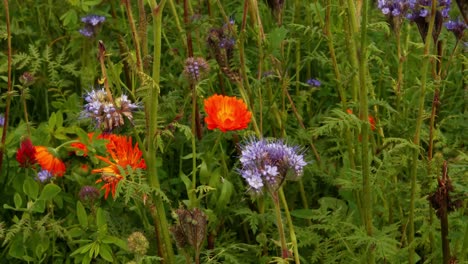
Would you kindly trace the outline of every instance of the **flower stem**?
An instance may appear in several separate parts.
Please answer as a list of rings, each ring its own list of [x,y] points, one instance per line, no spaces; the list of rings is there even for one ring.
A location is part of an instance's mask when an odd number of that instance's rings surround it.
[[[157,148],[157,123],[159,100],[159,96],[161,46],[162,22],[162,14],[166,0],[162,0],[158,5],[155,0],[154,0],[150,2],[152,10],[154,37],[153,71],[152,76],[154,85],[149,92],[149,97],[145,103],[148,110],[147,125],[148,131],[146,140],[147,144],[147,149],[146,153],[147,161],[147,174],[150,185],[157,190],[161,189],[158,177],[156,160]],[[155,223],[157,232],[159,232],[160,241],[158,241],[161,250],[160,254],[164,261],[164,263],[175,263],[174,253],[169,232],[169,227],[164,206],[163,201],[160,195],[154,194],[154,200],[156,212]]]
[[[7,45],[8,48],[7,53],[7,68],[8,73],[7,78],[7,92],[5,109],[4,120],[4,124],[2,134],[0,150],[0,172],[2,167],[4,150],[5,150],[5,145],[8,127],[8,123],[10,108],[12,93],[12,77],[11,79],[12,71],[12,54],[11,37],[10,18],[9,11],[8,0],[4,0],[5,13],[6,17]]]
[[[363,195],[362,199],[363,201],[365,225],[368,237],[373,235],[372,212],[372,189],[370,177],[369,146],[368,98],[367,79],[368,70],[367,67],[367,36],[368,0],[364,0],[362,3],[361,24],[360,28],[361,32],[360,54],[359,63],[360,105],[360,115],[362,122],[361,128],[362,136],[362,150],[361,150],[363,186]],[[370,247],[368,254],[368,263],[375,263],[374,249]]]
[[[420,135],[423,119],[425,96],[426,92],[427,76],[428,67],[430,60],[429,54],[431,45],[432,33],[434,26],[436,10],[436,1],[432,1],[431,14],[428,31],[425,40],[424,53],[421,68],[421,77],[420,92],[418,104],[418,114],[416,120],[415,134],[412,142],[419,147],[418,148],[413,150],[411,172],[410,170],[411,180],[411,187],[410,204],[408,220],[409,230],[408,242],[409,246],[409,264],[415,264],[415,254],[414,237],[415,230],[414,225],[414,208],[416,197],[416,186],[417,170],[418,160],[420,153],[419,144],[420,146]]]
[[[291,214],[290,216],[288,205],[282,187],[280,187],[279,191],[279,195],[284,208],[285,214],[288,222],[288,226],[294,253],[294,260],[296,264],[300,264],[299,256],[297,240],[292,221]]]
[[[277,226],[279,234],[281,246],[281,250],[282,254],[281,255],[283,259],[287,259],[289,254],[287,253],[289,252],[286,243],[283,224],[282,221],[280,203],[279,205],[278,191],[273,191],[275,192],[271,192],[271,194],[274,204],[276,218],[277,222]]]

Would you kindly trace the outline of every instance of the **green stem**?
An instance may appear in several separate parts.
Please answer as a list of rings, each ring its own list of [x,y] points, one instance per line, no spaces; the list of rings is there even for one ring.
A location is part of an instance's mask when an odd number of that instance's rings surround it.
[[[5,109],[4,120],[4,124],[2,134],[0,150],[0,172],[2,167],[4,150],[5,150],[5,145],[8,127],[8,123],[10,108],[12,93],[11,94],[12,88],[12,77],[11,79],[12,71],[12,56],[11,35],[10,20],[9,11],[8,0],[4,0],[5,13],[6,17],[7,44],[8,49],[7,54],[7,87],[8,91],[7,92]]]
[[[139,72],[143,72],[143,68],[140,49],[140,45],[139,34],[138,34],[132,12],[130,0],[124,0],[125,7],[129,24],[131,29],[132,37],[135,46],[136,60],[136,65]]]
[[[147,164],[147,175],[150,186],[157,190],[160,190],[160,185],[158,177],[156,154],[157,154],[157,123],[159,100],[159,93],[160,89],[159,85],[160,81],[161,36],[162,28],[162,14],[166,0],[162,0],[158,5],[155,0],[152,0],[151,4],[153,20],[154,39],[153,70],[152,76],[154,85],[149,92],[149,97],[145,103],[146,109],[149,109],[147,120],[147,125],[148,131],[146,140],[147,144],[146,162]],[[160,252],[164,262],[170,264],[175,263],[174,253],[169,232],[169,227],[163,201],[160,195],[154,194],[154,200],[156,212],[155,215],[155,221],[156,229],[159,233],[160,240],[158,243],[162,252]]]
[[[297,240],[291,216],[289,210],[286,198],[285,197],[282,186],[279,190],[279,195],[284,208],[285,214],[288,222],[288,226],[294,253],[294,260],[296,264],[300,264],[299,256]]]
[[[271,192],[271,194],[274,204],[275,213],[277,222],[277,226],[279,234],[281,246],[281,255],[283,259],[287,259],[289,254],[288,248],[287,248],[282,219],[281,212],[281,210],[278,197],[278,193],[276,190],[275,192]]]
[[[420,134],[423,120],[425,96],[426,92],[427,77],[427,73],[430,60],[430,56],[429,55],[435,19],[436,7],[436,1],[432,1],[431,14],[428,31],[425,40],[424,53],[421,68],[421,77],[420,92],[418,104],[418,115],[416,119],[415,135],[414,136],[413,143],[419,147],[414,149],[412,154],[412,164],[410,173],[411,177],[411,192],[410,199],[409,218],[408,222],[409,228],[409,234],[408,238],[409,248],[409,264],[415,264],[415,254],[414,235],[415,231],[414,224],[414,208],[416,197],[416,187],[417,171],[418,159],[420,155]]]
[[[363,195],[364,219],[367,235],[372,236],[373,235],[372,212],[372,189],[370,177],[369,145],[368,99],[367,78],[367,36],[368,0],[364,0],[362,5],[361,26],[360,28],[361,32],[360,55],[359,62],[360,105],[360,115],[362,122],[361,128],[362,138],[362,164],[363,190]],[[368,263],[374,263],[375,261],[374,251],[373,247],[368,250]]]

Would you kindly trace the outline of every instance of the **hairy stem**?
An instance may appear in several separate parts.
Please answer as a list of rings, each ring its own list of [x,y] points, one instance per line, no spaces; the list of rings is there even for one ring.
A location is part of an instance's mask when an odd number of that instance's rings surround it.
[[[415,264],[415,254],[414,235],[415,231],[414,224],[414,208],[416,197],[416,189],[417,169],[418,161],[420,154],[420,137],[421,129],[424,117],[424,106],[426,90],[428,66],[430,61],[430,56],[429,56],[432,37],[432,32],[434,27],[436,7],[436,1],[433,1],[431,8],[431,16],[428,31],[425,40],[424,53],[421,68],[421,76],[420,93],[418,103],[418,114],[416,120],[415,135],[414,133],[413,143],[419,147],[413,151],[411,169],[410,173],[411,177],[411,187],[410,204],[408,220],[409,230],[408,240],[409,246],[409,264]]]
[[[8,123],[10,108],[12,93],[12,77],[11,79],[12,71],[12,54],[11,37],[10,18],[9,11],[8,0],[3,0],[4,4],[6,19],[7,41],[8,50],[7,51],[7,72],[8,70],[7,77],[7,92],[5,109],[4,118],[4,124],[2,134],[0,152],[0,172],[2,167],[3,161],[3,156],[5,148],[5,145],[8,127]]]

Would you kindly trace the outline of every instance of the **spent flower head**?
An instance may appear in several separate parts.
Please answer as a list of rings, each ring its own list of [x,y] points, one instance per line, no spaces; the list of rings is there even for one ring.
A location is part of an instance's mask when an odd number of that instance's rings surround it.
[[[137,255],[141,256],[145,255],[149,247],[149,243],[147,239],[144,235],[143,233],[136,231],[131,234],[127,239],[127,243],[129,251],[130,251]]]
[[[239,171],[242,177],[247,181],[250,190],[254,193],[261,193],[264,188],[271,191],[277,190],[286,179],[297,180],[302,176],[304,167],[307,163],[304,158],[298,146],[290,146],[286,144],[281,140],[273,139],[259,139],[251,138],[246,144],[241,147],[241,158],[240,156],[241,167]]]
[[[113,101],[110,101],[106,91],[103,88],[98,90],[92,90],[85,95],[85,101],[87,102],[84,106],[84,110],[82,111],[81,116],[87,118],[91,118],[95,123],[97,128],[101,128],[105,131],[112,131],[113,129],[124,125],[124,116],[128,118],[131,122],[133,118],[132,112],[139,108],[138,104],[133,103],[129,100],[127,95],[123,95],[114,99]]]

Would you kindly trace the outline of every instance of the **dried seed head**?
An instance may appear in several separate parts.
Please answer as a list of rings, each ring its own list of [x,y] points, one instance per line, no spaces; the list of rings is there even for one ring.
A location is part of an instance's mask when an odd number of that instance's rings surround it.
[[[179,248],[184,249],[189,245],[193,247],[196,251],[200,250],[206,237],[207,217],[201,209],[195,208],[191,210],[180,208],[175,211],[175,217],[177,220],[177,224],[170,229]]]
[[[147,239],[142,233],[137,231],[138,232],[134,232],[128,237],[127,241],[128,245],[128,249],[135,254],[142,256],[145,255],[149,247],[149,243]]]

